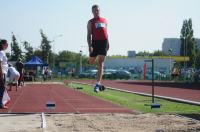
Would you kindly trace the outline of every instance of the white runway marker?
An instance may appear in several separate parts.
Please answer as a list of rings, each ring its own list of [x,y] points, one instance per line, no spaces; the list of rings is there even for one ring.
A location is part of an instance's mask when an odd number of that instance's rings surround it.
[[[41,115],[42,119],[42,123],[41,126],[43,129],[47,128],[47,122],[46,124],[45,114],[43,112]]]

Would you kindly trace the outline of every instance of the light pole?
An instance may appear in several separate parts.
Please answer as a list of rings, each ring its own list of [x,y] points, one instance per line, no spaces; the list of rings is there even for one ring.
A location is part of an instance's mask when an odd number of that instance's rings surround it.
[[[185,57],[187,57],[187,37],[186,35],[185,42]],[[186,65],[186,69],[187,67],[187,60],[185,61]]]
[[[171,68],[172,70],[171,65],[172,61],[171,60],[172,51],[173,51],[171,47],[168,51],[169,51],[170,59],[170,66],[169,70],[170,76],[170,81],[171,79]]]
[[[81,49],[84,50],[86,51],[83,51],[83,54],[87,55],[88,50],[88,46],[83,45],[82,47],[81,45]]]
[[[183,43],[184,41],[184,82],[186,79],[186,74],[187,62],[186,58],[187,54],[187,35],[186,35],[182,38],[184,39]],[[185,32],[186,34],[186,31]]]
[[[183,37],[184,41],[184,72],[187,67],[187,62],[186,64],[187,60],[186,62],[187,50],[187,37],[188,37],[187,33],[187,29],[185,27],[185,32]]]
[[[82,50],[80,50],[80,73],[82,73]]]
[[[185,60],[186,62],[186,57],[185,59],[186,55],[186,44],[185,43],[186,37],[183,37],[184,50],[184,70],[185,72],[186,65]]]
[[[51,42],[53,42],[52,46],[53,50],[53,67],[55,67],[55,40],[58,38],[64,36],[61,34],[56,36],[55,36]]]

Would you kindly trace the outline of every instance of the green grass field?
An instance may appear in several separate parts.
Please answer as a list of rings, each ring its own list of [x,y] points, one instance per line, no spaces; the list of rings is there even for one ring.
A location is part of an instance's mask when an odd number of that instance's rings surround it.
[[[133,94],[117,91],[107,89],[107,90],[103,92],[95,93],[92,86],[85,85],[73,83],[71,83],[68,85],[72,88],[82,87],[84,89],[78,90],[89,95],[94,96],[101,99],[105,100],[110,101],[113,103],[117,104],[135,111],[138,111],[144,113],[156,113],[160,114],[164,113],[171,114],[189,114],[200,113],[200,106],[191,105],[187,104],[170,101],[156,98],[155,101],[161,104],[162,105],[160,109],[151,109],[150,106],[145,106],[145,104],[151,104],[151,97],[149,97]]]

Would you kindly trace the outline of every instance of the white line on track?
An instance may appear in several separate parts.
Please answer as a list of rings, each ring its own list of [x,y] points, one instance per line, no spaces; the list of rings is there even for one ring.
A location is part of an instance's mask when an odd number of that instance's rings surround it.
[[[41,126],[43,129],[47,128],[47,123],[45,118],[45,114],[43,113],[41,113],[42,122]]]

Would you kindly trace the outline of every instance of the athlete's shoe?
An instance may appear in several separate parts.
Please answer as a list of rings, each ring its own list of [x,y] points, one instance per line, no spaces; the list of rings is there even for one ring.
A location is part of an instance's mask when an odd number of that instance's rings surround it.
[[[101,85],[97,84],[96,84],[94,88],[94,92],[98,93],[100,90]]]
[[[101,85],[99,89],[101,91],[103,91],[107,88],[103,85]]]

